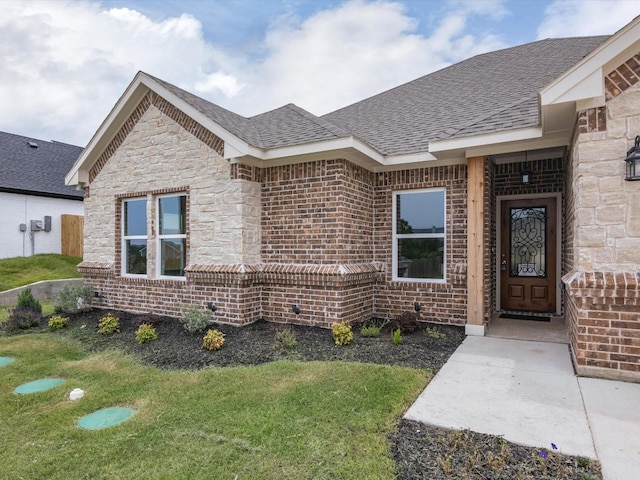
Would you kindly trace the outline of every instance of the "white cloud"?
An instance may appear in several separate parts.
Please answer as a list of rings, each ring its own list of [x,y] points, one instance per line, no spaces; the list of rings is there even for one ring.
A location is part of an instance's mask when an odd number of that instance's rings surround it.
[[[466,28],[469,17],[477,9],[472,2],[457,2],[456,10],[441,19],[434,32],[428,37],[417,34],[417,21],[406,15],[403,4],[383,1],[371,2],[353,0],[333,9],[323,11],[301,22],[280,23],[268,33],[266,40],[267,56],[256,69],[257,80],[253,86],[254,94],[243,99],[242,108],[252,102],[270,109],[290,101],[316,114],[323,114],[416,78],[472,55],[505,46],[497,37],[488,35],[480,38],[468,33]]]
[[[434,22],[432,32],[426,36],[418,33],[417,20],[409,16],[401,3],[383,0],[375,1],[354,0],[318,12],[305,20],[289,17],[274,19],[266,33],[260,59],[253,60],[206,41],[200,20],[187,14],[156,21],[131,8],[106,8],[99,2],[3,2],[0,23],[0,95],[3,100],[0,130],[30,136],[84,145],[99,126],[138,70],[146,71],[241,114],[252,115],[292,102],[317,114],[323,114],[473,55],[505,46],[497,36],[470,34],[469,23],[475,14],[494,19],[504,14],[501,2],[452,1]]]
[[[556,0],[545,9],[544,19],[538,29],[538,39],[549,38],[600,35],[612,34],[633,20],[636,16],[640,15],[640,0]]]
[[[103,10],[98,3],[76,2],[20,2],[3,4],[3,13],[0,17],[0,92],[4,115],[0,116],[0,130],[45,139],[51,139],[85,145],[139,69],[173,82],[186,85],[194,91],[199,84],[206,92],[217,89],[231,96],[239,90],[239,83],[220,66],[227,64],[225,55],[204,40],[200,21],[186,14],[159,22],[155,22],[136,11],[127,8]]]

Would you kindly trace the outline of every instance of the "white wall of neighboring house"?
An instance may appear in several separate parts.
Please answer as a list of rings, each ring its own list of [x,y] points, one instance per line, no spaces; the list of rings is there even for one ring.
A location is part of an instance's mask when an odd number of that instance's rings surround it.
[[[0,192],[0,258],[7,258],[46,253],[61,253],[61,214],[84,215],[83,201]],[[39,220],[44,223],[44,216],[51,216],[51,231],[46,231],[30,232],[30,220]],[[28,229],[21,233],[19,226],[24,223]],[[33,243],[29,235],[33,233]]]

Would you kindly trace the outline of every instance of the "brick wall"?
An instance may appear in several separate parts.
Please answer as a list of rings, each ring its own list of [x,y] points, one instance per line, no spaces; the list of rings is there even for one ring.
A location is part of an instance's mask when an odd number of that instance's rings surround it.
[[[373,174],[344,160],[337,159],[267,168],[263,170],[262,183],[262,261],[266,263],[296,263],[329,264],[370,262],[372,257],[373,201]]]
[[[571,343],[574,360],[578,374],[583,375],[610,378],[638,380],[640,372],[640,331],[638,318],[640,310],[640,273],[620,272],[574,272],[564,278],[569,293],[567,314],[571,316],[572,326],[570,332],[572,336]]]
[[[466,187],[466,164],[442,167],[424,168],[377,173],[375,179],[374,259],[384,266],[379,281],[375,287],[375,300],[374,311],[377,316],[390,318],[406,311],[413,311],[413,302],[419,302],[422,306],[421,314],[425,320],[462,325],[466,320],[466,302],[467,298],[466,277],[466,224],[467,220]],[[415,189],[435,188],[440,187],[446,189],[446,240],[446,283],[393,281],[392,247],[393,237],[392,193],[396,191]]]
[[[637,83],[640,76],[640,57],[636,55],[605,76],[606,105],[579,112],[577,129],[572,146],[571,161],[567,174],[567,240],[565,249],[567,274],[563,278],[566,291],[566,317],[574,362],[579,374],[637,381],[640,377],[640,205],[640,182],[624,182],[626,151],[640,132],[640,88]]]

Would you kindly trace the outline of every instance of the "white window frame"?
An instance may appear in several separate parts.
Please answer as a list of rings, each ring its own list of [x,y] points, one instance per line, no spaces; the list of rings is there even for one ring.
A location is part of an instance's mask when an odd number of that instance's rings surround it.
[[[133,197],[123,198],[121,201],[121,274],[123,277],[142,278],[147,278],[149,273],[148,262],[149,243],[148,228],[148,210],[149,200],[147,196],[140,196],[138,197]],[[145,227],[146,235],[126,235],[126,209],[125,205],[127,202],[142,201],[142,200],[146,201],[145,210]],[[127,272],[128,255],[127,246],[127,240],[146,240],[147,244],[147,253],[146,274],[135,274]]]
[[[156,278],[163,279],[182,280],[186,280],[186,276],[161,275],[162,259],[162,248],[161,250],[162,240],[173,239],[187,239],[186,228],[185,224],[185,234],[160,234],[160,201],[162,198],[181,197],[185,197],[185,211],[186,209],[186,192],[181,192],[179,193],[175,193],[159,195],[155,197],[155,218],[157,234],[155,239],[156,245]],[[186,241],[185,243],[185,268],[186,266]],[[182,214],[186,216],[186,211]],[[185,219],[185,223],[189,220]]]
[[[393,191],[392,198],[392,280],[400,282],[423,283],[433,283],[444,284],[447,280],[447,233],[448,229],[447,224],[447,195],[446,188],[437,188],[431,188]],[[431,193],[434,192],[442,192],[443,196],[443,209],[444,229],[444,233],[421,233],[401,234],[397,233],[397,199],[399,195],[426,193]],[[443,278],[410,278],[398,276],[398,240],[405,238],[443,238]]]

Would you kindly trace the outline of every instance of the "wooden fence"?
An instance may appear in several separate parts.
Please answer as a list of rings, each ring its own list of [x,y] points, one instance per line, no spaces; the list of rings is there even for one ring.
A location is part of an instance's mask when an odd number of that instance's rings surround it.
[[[83,257],[83,225],[84,221],[83,216],[77,215],[63,214],[61,217],[61,253],[64,255],[79,257]]]

